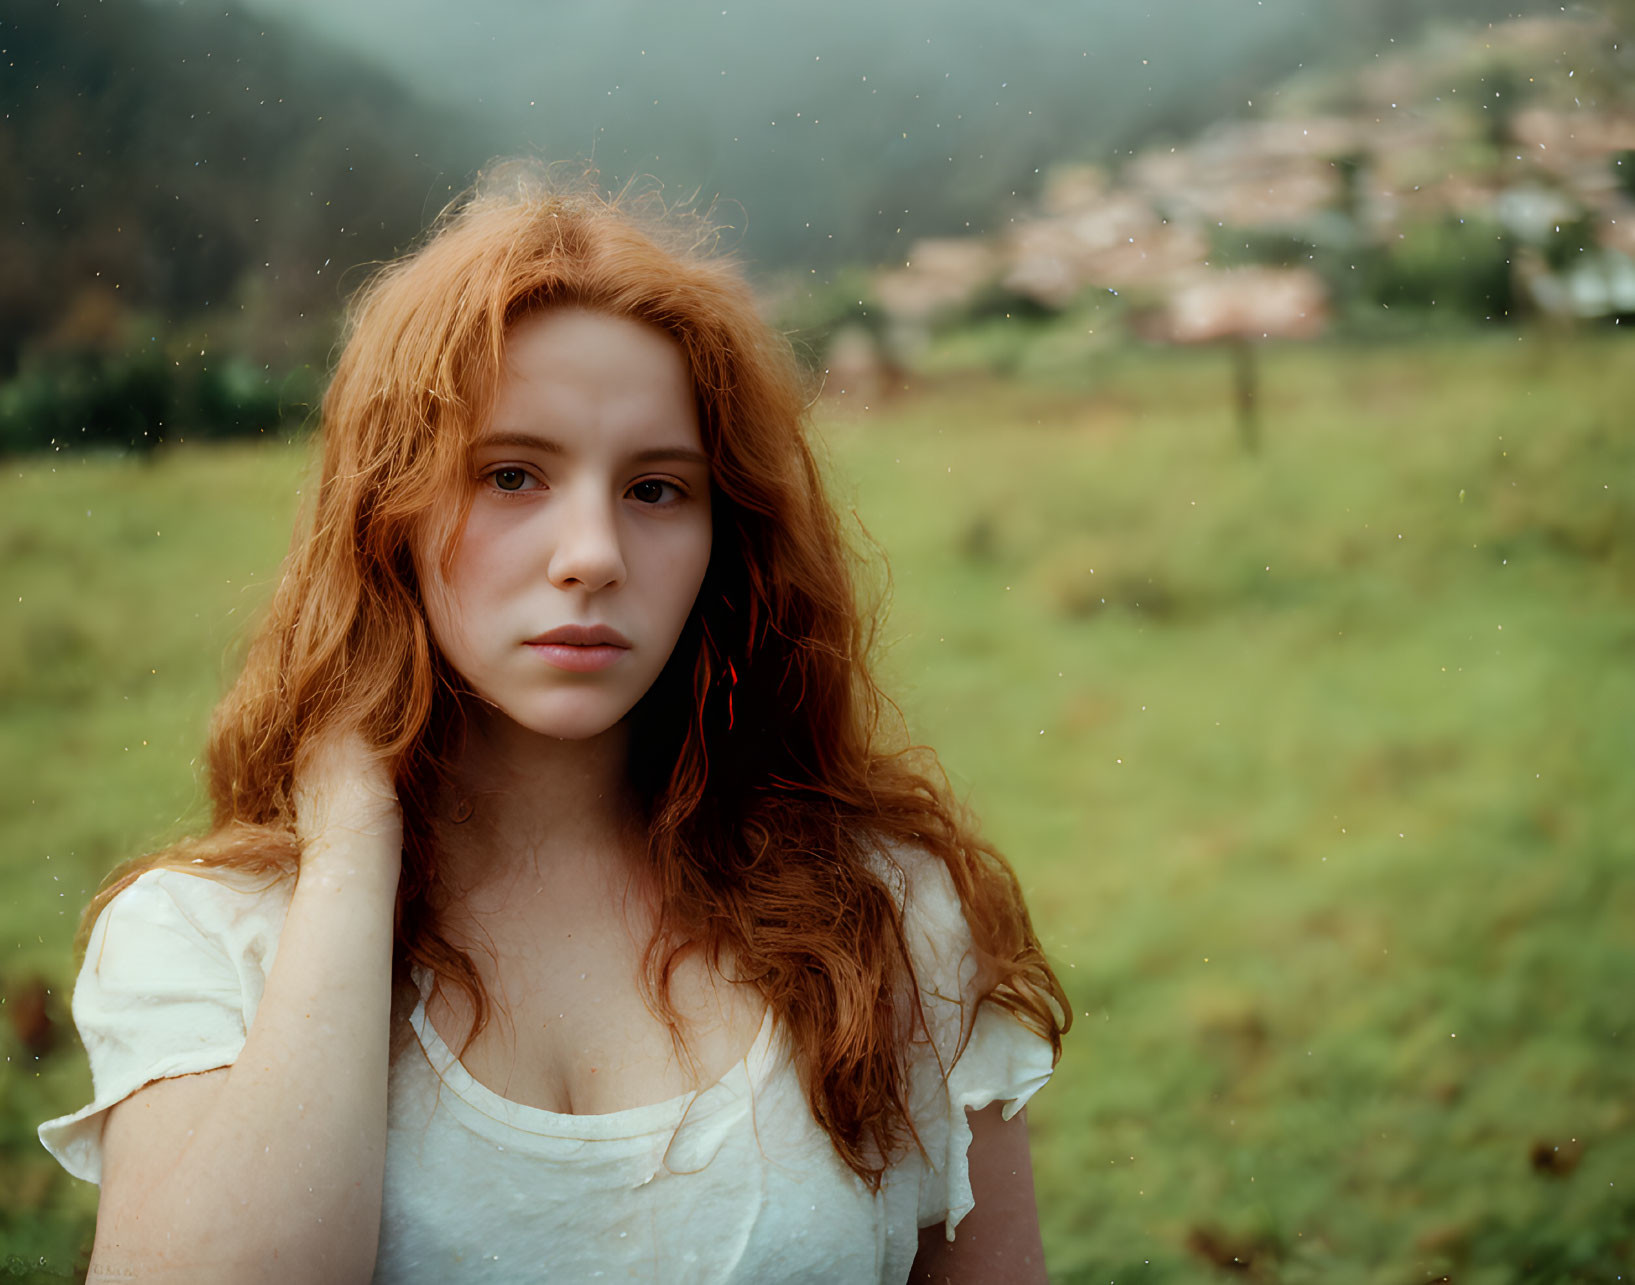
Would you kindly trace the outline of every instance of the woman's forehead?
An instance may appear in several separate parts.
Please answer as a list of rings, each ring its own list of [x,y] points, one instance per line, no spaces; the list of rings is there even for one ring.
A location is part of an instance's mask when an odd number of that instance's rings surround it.
[[[523,363],[539,359],[541,353],[552,355],[562,362],[608,350],[687,368],[686,349],[674,333],[647,320],[576,302],[561,302],[533,308],[510,320],[503,334],[502,375]]]
[[[600,440],[656,456],[664,452],[676,458],[702,457],[696,392],[685,352],[672,336],[649,323],[576,308],[558,308],[531,315],[509,329],[500,375],[487,416],[473,430],[471,446],[514,445],[562,455]]]

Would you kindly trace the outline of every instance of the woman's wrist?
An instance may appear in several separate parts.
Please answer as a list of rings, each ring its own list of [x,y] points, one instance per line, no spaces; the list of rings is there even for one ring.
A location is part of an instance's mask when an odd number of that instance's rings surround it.
[[[401,827],[372,830],[332,825],[302,841],[301,875],[317,874],[325,880],[373,874],[389,874],[394,884],[401,871],[402,848]]]

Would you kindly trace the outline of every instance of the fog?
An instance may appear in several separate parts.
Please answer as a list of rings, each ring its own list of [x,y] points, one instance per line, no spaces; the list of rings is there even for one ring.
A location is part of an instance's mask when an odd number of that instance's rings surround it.
[[[1518,7],[1490,1],[1163,0],[1140,5],[1041,0],[1017,7],[908,0],[891,5],[845,0],[823,6],[636,0],[583,6],[484,0],[454,8],[433,1],[327,3],[323,0],[254,0],[254,14],[296,25],[386,68],[417,94],[469,123],[473,159],[524,150],[555,159],[592,158],[610,185],[650,173],[674,196],[738,202],[725,221],[746,228],[744,247],[754,257],[796,264],[892,258],[916,235],[988,229],[1034,191],[1040,172],[1060,160],[1112,160],[1139,142],[1190,134],[1214,118],[1274,109],[1254,96],[1301,67],[1354,63],[1436,22],[1469,24],[1506,18]],[[1560,11],[1541,3],[1523,11]]]

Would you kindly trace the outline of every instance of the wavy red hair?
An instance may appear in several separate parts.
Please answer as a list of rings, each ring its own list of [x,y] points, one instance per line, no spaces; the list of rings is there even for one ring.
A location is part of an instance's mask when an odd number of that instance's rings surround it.
[[[715,552],[693,616],[662,675],[633,711],[631,778],[649,805],[648,855],[661,909],[643,972],[650,1004],[680,1038],[668,980],[681,955],[694,950],[758,988],[789,1034],[813,1112],[843,1160],[873,1186],[911,1140],[902,1057],[919,1013],[900,909],[873,857],[885,846],[913,845],[947,867],[977,942],[986,995],[1050,1041],[1058,1056],[1071,1011],[1033,931],[1015,876],[954,799],[931,751],[909,744],[898,713],[872,680],[868,660],[878,613],[860,610],[849,549],[807,440],[804,379],[787,342],[765,324],[734,265],[714,254],[707,222],[599,195],[583,183],[564,191],[533,165],[501,165],[441,216],[417,250],[378,269],[350,302],[344,345],[322,405],[322,480],[237,679],[212,718],[208,761],[213,823],[209,833],[124,865],[99,891],[82,916],[81,945],[105,902],[148,867],[229,867],[285,875],[299,868],[291,790],[300,747],[337,723],[361,726],[391,755],[406,816],[394,965],[400,994],[411,962],[466,993],[476,1016],[469,1042],[488,1020],[489,1001],[471,959],[446,938],[439,923],[436,824],[422,802],[435,796],[461,709],[460,685],[431,640],[409,550],[427,522],[458,530],[467,445],[486,417],[499,380],[507,327],[528,311],[568,303],[656,325],[682,345],[691,369],[714,490]]]

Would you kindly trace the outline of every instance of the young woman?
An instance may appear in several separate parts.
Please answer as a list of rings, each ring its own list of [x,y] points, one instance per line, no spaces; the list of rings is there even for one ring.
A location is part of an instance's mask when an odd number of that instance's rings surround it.
[[[73,1011],[92,1063],[95,1100],[39,1132],[68,1170],[103,1187],[90,1278],[209,1281],[859,1281],[1044,1279],[1022,1105],[1050,1075],[1070,1016],[1010,871],[953,803],[932,758],[883,726],[845,544],[808,447],[799,368],[731,268],[620,206],[504,166],[442,219],[418,251],[380,270],[351,304],[346,342],[323,406],[321,486],[238,682],[217,709],[210,738],[211,832],[119,871],[92,903]]]

